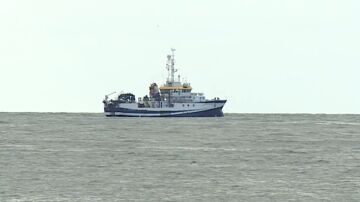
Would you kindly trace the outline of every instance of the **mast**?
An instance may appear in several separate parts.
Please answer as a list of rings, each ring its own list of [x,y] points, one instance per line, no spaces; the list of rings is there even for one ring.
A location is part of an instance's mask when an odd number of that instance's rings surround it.
[[[168,70],[168,74],[167,83],[173,84],[175,81],[174,76],[177,71],[174,66],[175,66],[175,57],[174,53],[176,49],[172,48],[171,49],[172,54],[171,55],[167,55],[167,60],[166,69]]]

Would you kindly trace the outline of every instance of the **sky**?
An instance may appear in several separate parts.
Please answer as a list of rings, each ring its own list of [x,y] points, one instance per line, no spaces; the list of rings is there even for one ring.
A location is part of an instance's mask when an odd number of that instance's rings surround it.
[[[132,92],[138,97],[148,94],[148,87],[152,83],[164,84],[167,74],[165,67],[166,55],[170,53],[170,48],[175,48],[176,66],[181,76],[191,83],[194,92],[203,92],[209,98],[218,97],[228,99],[223,112],[232,113],[360,113],[360,1],[352,0],[218,0],[134,0],[130,1],[110,0],[97,1],[93,0],[12,0],[0,2],[0,111],[7,112],[102,112],[104,95],[116,91]]]

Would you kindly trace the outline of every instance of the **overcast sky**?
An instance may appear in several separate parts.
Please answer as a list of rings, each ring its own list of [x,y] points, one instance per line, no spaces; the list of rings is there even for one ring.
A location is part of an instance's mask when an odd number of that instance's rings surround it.
[[[150,82],[156,82],[161,85],[165,80],[167,73],[165,68],[166,56],[172,47],[176,48],[176,65],[180,74],[190,82],[194,92],[203,92],[208,98],[219,97],[228,99],[224,112],[271,113],[360,113],[360,1],[336,0],[221,0],[216,1],[204,0],[134,0],[128,1],[60,0],[56,1],[42,0],[0,1],[0,94],[0,111],[79,112],[101,112],[103,95],[115,91],[133,92],[137,97],[147,95]]]

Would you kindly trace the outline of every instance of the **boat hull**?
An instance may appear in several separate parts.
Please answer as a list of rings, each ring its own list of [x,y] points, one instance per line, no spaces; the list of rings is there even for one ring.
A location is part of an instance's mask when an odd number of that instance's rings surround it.
[[[156,109],[149,110],[142,108],[135,109],[120,107],[113,107],[109,106],[104,108],[105,114],[106,116],[111,117],[116,117],[114,116],[121,117],[220,117],[224,116],[222,109],[226,101],[219,103],[217,103],[217,106],[212,107],[208,107],[201,109],[186,109],[188,110],[180,109],[175,109],[171,108],[165,109],[160,109],[156,110]]]

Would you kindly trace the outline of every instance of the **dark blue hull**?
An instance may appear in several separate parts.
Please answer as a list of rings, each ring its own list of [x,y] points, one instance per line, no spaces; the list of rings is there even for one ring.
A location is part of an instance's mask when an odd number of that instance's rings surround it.
[[[106,116],[111,117],[115,116],[118,117],[223,117],[224,115],[221,107],[217,108],[215,108],[206,110],[198,111],[189,111],[191,110],[185,111],[146,111],[146,112],[142,110],[130,110],[122,108],[120,108],[104,109]]]

